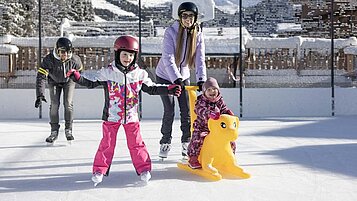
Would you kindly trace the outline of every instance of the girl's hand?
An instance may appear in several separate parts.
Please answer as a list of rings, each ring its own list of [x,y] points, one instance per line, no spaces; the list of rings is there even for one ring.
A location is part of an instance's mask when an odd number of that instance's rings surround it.
[[[70,77],[72,80],[77,81],[79,80],[81,76],[79,72],[78,71],[74,69],[71,69],[67,72],[66,77]]]
[[[214,120],[218,120],[220,116],[220,113],[218,112],[212,112],[209,114],[209,118],[213,119]]]
[[[179,97],[181,93],[181,86],[176,84],[172,84],[168,86],[168,94],[173,95]]]

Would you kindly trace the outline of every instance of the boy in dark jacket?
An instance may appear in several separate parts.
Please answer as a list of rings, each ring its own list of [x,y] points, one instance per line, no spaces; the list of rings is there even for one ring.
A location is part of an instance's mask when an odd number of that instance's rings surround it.
[[[47,78],[50,95],[50,110],[49,114],[50,118],[51,132],[50,136],[46,138],[46,143],[53,143],[57,139],[60,126],[59,123],[59,110],[61,93],[63,92],[64,115],[65,123],[65,135],[68,141],[75,140],[72,134],[73,114],[73,99],[75,84],[72,80],[66,77],[66,73],[72,69],[74,69],[80,72],[83,68],[83,64],[78,56],[73,54],[72,45],[71,41],[68,38],[62,37],[57,40],[54,50],[44,58],[40,68],[38,70],[36,81],[36,96],[35,107],[38,108],[42,101],[47,102],[45,98],[45,90],[46,80]]]

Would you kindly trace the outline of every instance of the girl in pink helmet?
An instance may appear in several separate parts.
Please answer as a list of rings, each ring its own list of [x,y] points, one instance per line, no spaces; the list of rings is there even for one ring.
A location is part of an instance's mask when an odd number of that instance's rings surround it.
[[[179,96],[182,88],[178,85],[162,85],[158,86],[148,77],[148,73],[144,70],[139,68],[136,62],[139,49],[139,43],[133,36],[122,36],[117,38],[114,44],[115,60],[109,66],[98,71],[94,80],[90,80],[80,75],[78,71],[73,70],[66,75],[78,83],[89,88],[93,88],[99,86],[103,86],[105,93],[105,100],[102,118],[103,122],[102,124],[103,136],[95,156],[93,166],[93,173],[92,180],[95,186],[103,180],[103,176],[108,176],[109,171],[112,161],[116,144],[117,133],[120,126],[123,126],[126,134],[127,144],[136,173],[139,175],[142,181],[147,182],[151,177],[151,160],[149,154],[140,134],[140,128],[138,111],[139,99],[139,92],[141,90],[151,95],[170,95]]]

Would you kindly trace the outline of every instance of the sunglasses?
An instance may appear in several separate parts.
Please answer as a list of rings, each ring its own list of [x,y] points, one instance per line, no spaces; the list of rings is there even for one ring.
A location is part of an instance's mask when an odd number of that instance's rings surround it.
[[[184,13],[181,15],[182,19],[189,19],[187,18],[194,19],[195,17],[195,15],[193,14],[186,14]]]

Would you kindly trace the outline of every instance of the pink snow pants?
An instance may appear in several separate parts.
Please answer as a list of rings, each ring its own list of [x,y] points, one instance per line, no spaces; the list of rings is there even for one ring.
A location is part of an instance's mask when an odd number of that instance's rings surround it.
[[[105,174],[112,163],[112,161],[116,144],[117,134],[118,130],[121,125],[121,123],[104,121],[102,125],[103,135],[94,159],[93,169],[93,173],[98,172]],[[127,141],[127,146],[129,150],[134,167],[138,175],[145,171],[151,171],[151,160],[146,147],[142,139],[140,132],[140,126],[139,122],[131,122],[133,123],[123,124],[125,132]]]

